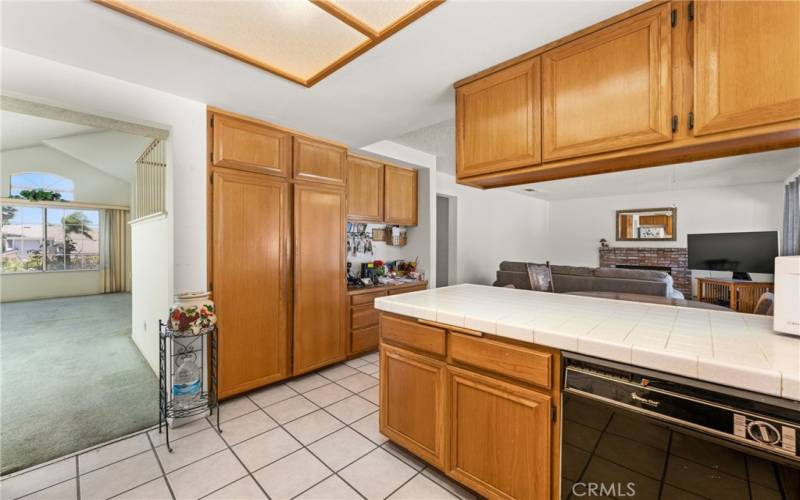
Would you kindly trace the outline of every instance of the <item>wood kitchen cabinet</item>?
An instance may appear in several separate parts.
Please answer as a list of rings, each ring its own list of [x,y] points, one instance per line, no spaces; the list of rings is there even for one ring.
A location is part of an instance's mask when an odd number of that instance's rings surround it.
[[[667,141],[671,140],[671,43],[670,4],[664,4],[570,42],[542,54],[543,155],[545,160],[567,158]]]
[[[301,374],[344,359],[346,355],[347,327],[346,315],[347,311],[345,275],[345,194],[343,189],[322,184],[297,182],[294,186],[294,310],[293,375]]]
[[[345,148],[340,146],[295,135],[293,154],[293,175],[295,179],[343,186],[346,180],[347,168],[346,162],[347,152]]]
[[[398,225],[413,226],[417,225],[418,212],[417,208],[418,196],[418,175],[417,170],[389,165],[385,165],[384,170],[384,223]]]
[[[444,362],[424,356],[394,346],[382,345],[380,356],[381,389],[380,394],[380,432],[436,467],[444,468],[446,457],[446,426],[447,370]]]
[[[745,2],[707,0],[695,2],[696,17],[694,21],[695,49],[694,135],[703,135],[796,119],[800,116],[800,1]]]
[[[287,292],[290,286],[289,257],[290,209],[289,185],[286,181],[267,175],[218,169],[213,174],[211,234],[213,244],[211,249],[213,294],[217,313],[219,333],[219,397],[224,398],[289,376],[289,299]]]
[[[347,188],[347,219],[363,222],[382,222],[384,215],[384,164],[355,156],[348,156]]]
[[[286,177],[290,175],[292,152],[292,137],[289,132],[255,122],[213,112],[210,116],[210,124],[212,148],[212,155],[211,159],[213,167],[225,167],[251,171]]]
[[[499,71],[479,80],[457,88],[456,94],[457,104],[457,174],[462,177],[509,169],[521,166],[539,163],[541,159],[540,80],[540,58],[535,57]]]
[[[519,499],[545,499],[551,494],[551,472],[550,467],[551,441],[550,396],[492,378],[454,367],[448,367],[450,393],[450,458],[448,473],[452,477],[490,498]]]

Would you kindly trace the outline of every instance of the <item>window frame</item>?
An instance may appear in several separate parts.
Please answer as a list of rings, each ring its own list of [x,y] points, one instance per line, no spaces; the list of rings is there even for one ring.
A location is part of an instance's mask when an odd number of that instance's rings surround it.
[[[31,190],[38,189],[42,189],[57,192],[62,194],[62,200],[67,202],[71,201],[75,201],[75,181],[67,177],[50,172],[36,171],[23,171],[19,172],[14,172],[9,175],[9,197],[20,196],[13,193],[15,189]],[[70,190],[51,189],[40,186],[23,186],[15,185],[14,182],[15,177],[23,176],[24,175],[39,175],[46,176],[57,179],[60,181],[67,181],[71,186]],[[66,199],[64,196],[65,193],[70,193],[70,199]]]
[[[58,207],[49,205],[32,203],[20,204],[14,204],[12,199],[7,202],[3,202],[1,206],[15,206],[21,208],[35,208],[41,210],[42,220],[42,235],[40,247],[42,251],[42,269],[13,271],[6,271],[0,265],[0,276],[13,275],[27,275],[82,272],[102,272],[104,264],[102,231],[100,230],[102,214],[102,209],[98,209],[64,206],[66,207]],[[48,209],[68,209],[80,211],[88,211],[97,212],[98,216],[97,241],[98,247],[98,263],[96,269],[67,269],[65,260],[64,268],[49,270],[47,263],[48,249],[49,243],[48,232],[47,213]],[[5,252],[5,246],[3,245],[2,251]],[[66,260],[66,252],[63,254]],[[54,244],[59,243],[54,240]]]

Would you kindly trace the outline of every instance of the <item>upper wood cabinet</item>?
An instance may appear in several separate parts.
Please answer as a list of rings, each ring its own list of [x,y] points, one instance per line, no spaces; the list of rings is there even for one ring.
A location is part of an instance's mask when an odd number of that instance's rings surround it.
[[[380,163],[357,157],[349,156],[348,161],[347,186],[347,213],[348,219],[365,222],[383,222],[384,206],[384,166]]]
[[[457,173],[459,178],[539,163],[541,159],[540,80],[540,59],[535,57],[499,71],[481,79],[458,88],[456,92],[457,148]]]
[[[290,173],[292,150],[292,139],[291,134],[285,131],[254,122],[247,121],[222,114],[215,113],[211,115],[212,125],[212,165],[216,167],[227,167],[277,175],[283,177],[288,177]]]
[[[695,135],[703,135],[773,123],[800,118],[800,1],[778,1],[760,2],[704,0],[696,2],[695,35],[695,91],[694,95]]]
[[[213,175],[211,233],[212,237],[212,268],[213,296],[216,306],[220,334],[219,345],[219,397],[225,398],[289,376],[289,301],[288,292],[290,280],[289,265],[290,203],[288,182],[274,177],[247,172],[233,172],[216,170]]]
[[[347,302],[345,277],[345,194],[343,189],[314,183],[294,183],[294,340],[293,375],[313,370],[345,358],[347,346]]]
[[[436,467],[444,468],[446,457],[446,401],[447,397],[446,384],[446,366],[444,362],[431,359],[393,346],[383,345],[381,349],[380,362],[381,379],[380,402],[380,431],[395,442],[408,449]]]
[[[345,148],[299,136],[294,136],[293,172],[295,179],[312,181],[338,185],[344,185],[346,178],[346,164],[347,152]]]
[[[671,95],[670,62],[671,45],[670,4],[664,4],[548,51],[542,54],[543,154],[545,160],[573,157],[667,141],[671,140]]]
[[[411,226],[417,225],[418,181],[417,170],[387,165],[384,168],[384,223]]]
[[[537,392],[458,368],[448,366],[450,394],[450,457],[448,473],[454,478],[489,498],[538,500],[551,497],[551,397]]]

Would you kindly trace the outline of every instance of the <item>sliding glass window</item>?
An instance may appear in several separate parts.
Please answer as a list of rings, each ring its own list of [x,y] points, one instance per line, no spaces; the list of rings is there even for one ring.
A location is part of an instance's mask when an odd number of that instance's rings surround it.
[[[99,211],[80,209],[24,205],[4,204],[2,208],[2,273],[17,273],[92,270],[100,270],[100,250]]]

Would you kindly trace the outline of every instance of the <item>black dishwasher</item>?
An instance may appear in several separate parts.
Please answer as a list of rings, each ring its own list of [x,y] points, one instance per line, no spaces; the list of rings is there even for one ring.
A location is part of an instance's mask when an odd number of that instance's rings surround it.
[[[561,460],[561,495],[562,499],[597,498],[617,498],[679,500],[709,499],[732,500],[800,500],[800,455],[797,444],[800,434],[800,402],[750,392],[571,353],[564,353]]]

